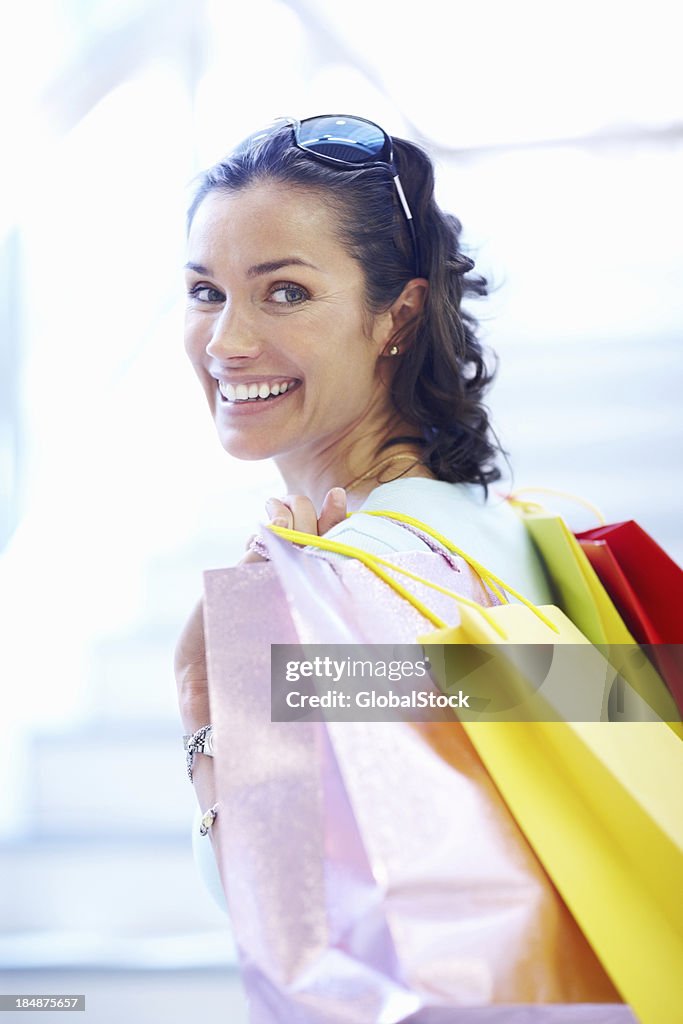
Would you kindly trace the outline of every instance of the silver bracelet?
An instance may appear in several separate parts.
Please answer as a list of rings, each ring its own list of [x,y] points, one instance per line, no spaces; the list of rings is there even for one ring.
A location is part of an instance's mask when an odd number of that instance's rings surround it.
[[[199,829],[200,835],[206,836],[210,830],[216,818],[219,804],[216,803],[206,811],[202,817]]]
[[[186,764],[188,777],[192,783],[193,780],[192,772],[195,754],[201,753],[210,756],[215,756],[215,739],[212,725],[210,724],[201,727],[192,734],[183,736],[184,748],[186,751]]]

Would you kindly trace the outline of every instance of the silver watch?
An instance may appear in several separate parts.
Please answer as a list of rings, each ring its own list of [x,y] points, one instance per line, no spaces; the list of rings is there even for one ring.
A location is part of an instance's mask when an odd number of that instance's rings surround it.
[[[183,736],[184,748],[186,752],[186,759],[187,771],[190,781],[192,781],[192,770],[195,755],[200,753],[213,757],[215,754],[215,738],[211,724],[202,727],[192,734]]]

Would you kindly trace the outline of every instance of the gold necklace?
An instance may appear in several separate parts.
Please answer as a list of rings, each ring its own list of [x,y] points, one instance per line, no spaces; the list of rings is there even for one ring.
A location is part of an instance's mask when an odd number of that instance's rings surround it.
[[[344,486],[344,490],[348,493],[357,487],[357,485],[368,479],[375,478],[379,484],[391,482],[402,477],[416,466],[424,464],[413,454],[407,454],[396,454],[375,465],[365,473],[353,479]],[[381,479],[381,473],[393,463],[394,462],[401,461],[412,460],[412,465],[408,467],[401,473],[396,476],[386,480]]]

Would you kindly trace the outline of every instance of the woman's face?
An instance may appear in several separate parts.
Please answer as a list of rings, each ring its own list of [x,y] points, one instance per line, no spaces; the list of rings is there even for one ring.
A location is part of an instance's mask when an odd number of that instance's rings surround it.
[[[185,347],[202,384],[224,449],[242,459],[260,459],[281,455],[307,459],[333,452],[339,441],[351,441],[387,418],[390,398],[378,372],[380,355],[391,334],[391,313],[370,317],[364,305],[364,282],[360,265],[347,254],[338,239],[334,215],[318,196],[273,183],[260,183],[237,193],[210,192],[198,208],[189,234]]]

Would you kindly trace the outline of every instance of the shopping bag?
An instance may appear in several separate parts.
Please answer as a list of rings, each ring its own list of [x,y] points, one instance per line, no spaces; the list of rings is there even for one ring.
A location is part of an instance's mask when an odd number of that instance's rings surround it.
[[[499,794],[458,722],[272,722],[270,704],[270,643],[406,644],[433,622],[356,560],[334,565],[266,533],[271,563],[205,573],[205,618],[211,711],[218,748],[214,759],[219,813],[213,827],[216,855],[236,939],[253,1024],[316,1024],[427,1021],[457,1009],[460,1020],[498,1019],[496,1005],[545,1003],[543,1021],[632,1021],[626,1006],[594,1006],[595,1002],[617,1003],[617,993]],[[457,574],[438,554],[416,552],[395,556],[400,566],[447,588],[457,588],[467,601],[488,601],[487,589],[464,563]],[[436,619],[458,619],[452,598],[409,580],[411,595],[419,602],[430,594]]]
[[[593,644],[633,644],[634,640],[573,535],[562,517],[543,510],[526,511],[528,505],[520,510],[524,522],[540,554],[550,580],[556,602]]]
[[[302,610],[296,627],[278,575],[269,564],[205,573],[204,613],[211,716],[218,748],[214,761],[219,814],[212,828],[219,871],[235,935],[252,1024],[342,1021],[345,998],[358,1007],[355,1020],[381,1020],[393,1008],[399,1021],[419,1006],[419,1000],[402,982],[393,943],[385,919],[380,892],[342,786],[323,723],[273,723],[270,719],[270,643],[295,643],[306,630],[316,636],[320,604]],[[344,597],[332,578],[321,584],[343,618]],[[333,635],[349,636],[341,626]]]
[[[534,504],[511,499],[511,503],[517,507],[541,557],[556,600],[552,609],[536,609],[532,616],[515,611],[498,609],[494,614],[502,625],[504,616],[515,616],[515,634],[517,644],[544,642],[534,624],[562,612],[561,629],[576,628],[563,640],[556,631],[554,643],[579,643],[587,641],[597,646],[614,671],[611,675],[615,685],[609,695],[610,705],[609,715],[582,714],[588,720],[607,718],[626,721],[643,720],[667,721],[678,736],[683,737],[679,711],[660,675],[645,658],[580,546],[562,518]],[[498,589],[495,575],[456,546],[447,538],[426,528],[423,532],[429,532],[442,546],[459,554],[499,598],[506,600]],[[364,514],[392,518],[419,531],[422,524],[407,516],[378,509]],[[581,719],[581,706],[567,707],[567,713],[560,716],[569,719]],[[481,628],[485,617],[478,610],[475,620],[470,622],[470,629]],[[529,607],[523,596],[511,590],[511,596]],[[583,658],[582,666],[587,672],[590,661]]]
[[[605,587],[632,635],[640,644],[647,645],[647,650],[673,695],[679,709],[683,713],[683,663],[681,657],[683,641],[683,571],[651,537],[634,520],[606,525],[576,533],[576,539]]]
[[[620,992],[644,1024],[681,1020],[679,986],[683,954],[683,905],[678,897],[683,870],[683,817],[678,780],[683,776],[683,744],[665,722],[462,722],[464,728],[508,805]],[[563,619],[561,611],[544,608],[545,617],[526,603],[521,607],[461,608],[458,626],[419,636],[422,644],[500,643],[500,634],[493,625],[507,619],[506,638],[544,637],[551,644]],[[409,517],[400,517],[454,551],[459,551],[448,539]],[[478,565],[483,579],[511,592],[500,579]],[[396,517],[387,510],[376,514]]]
[[[682,1020],[680,994],[683,937],[680,892],[683,863],[683,831],[680,812],[681,742],[671,731],[656,723],[520,723],[470,723],[464,727],[515,817],[610,976],[642,1024]]]
[[[635,703],[629,689],[620,695],[626,721],[637,717],[650,718],[648,707],[654,712],[656,717],[673,723],[680,719],[680,709],[667,691],[660,672],[649,672],[636,648],[636,643],[659,642],[642,640],[630,631],[631,622],[614,601],[584,545],[574,535],[562,517],[533,504],[517,500],[513,496],[510,500],[520,514],[542,559],[558,605],[593,644],[612,648],[614,657],[625,678],[644,703]],[[639,578],[649,595],[657,592],[656,574],[650,581],[647,569],[640,569]],[[671,610],[675,608],[676,593],[672,593]],[[683,577],[679,571],[679,592],[683,584]],[[656,602],[657,606],[667,603],[659,596]],[[636,715],[636,707],[640,707],[641,715]],[[667,653],[671,660],[673,648]]]

